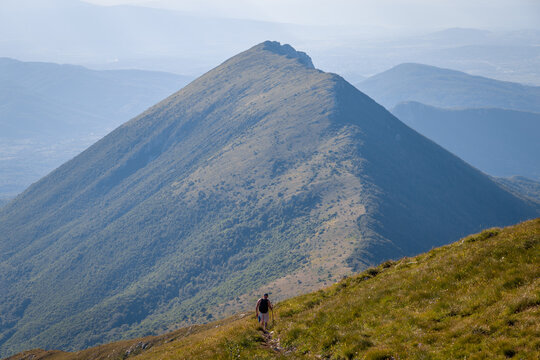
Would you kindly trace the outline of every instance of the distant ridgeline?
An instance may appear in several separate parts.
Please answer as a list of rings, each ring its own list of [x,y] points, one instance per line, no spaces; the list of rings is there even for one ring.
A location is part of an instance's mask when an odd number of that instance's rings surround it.
[[[402,64],[359,83],[358,88],[391,110],[397,117],[415,130],[429,138],[474,166],[491,175],[509,177],[517,175],[540,180],[540,143],[537,138],[540,131],[540,87],[500,81],[472,75],[457,71],[419,64]]]
[[[337,75],[316,70],[307,55],[279,43],[265,42],[237,55],[123,125],[37,183],[0,210],[0,347],[2,356],[32,348],[78,349],[117,339],[161,332],[182,325],[212,320],[241,309],[251,309],[261,291],[271,292],[275,300],[318,288],[384,259],[413,255],[489,226],[501,226],[538,216],[539,205],[517,197],[480,172],[403,124],[385,109]]]
[[[470,75],[463,72],[421,64],[405,63],[369,78],[357,84],[358,88],[389,109],[402,102],[409,101],[414,101],[437,107],[450,108],[498,108],[540,113],[540,87],[496,80],[483,77]]]
[[[507,178],[498,177],[500,178],[492,178],[498,182],[517,195],[523,197],[527,198],[535,202],[540,203],[540,182],[529,179],[524,177],[516,176],[511,177]]]
[[[133,70],[108,70],[102,71],[92,70],[79,66],[39,62],[24,62],[0,56],[0,198],[16,195],[25,190],[28,186],[76,155],[115,128],[163,98],[177,91],[189,82],[192,78],[164,72]]]

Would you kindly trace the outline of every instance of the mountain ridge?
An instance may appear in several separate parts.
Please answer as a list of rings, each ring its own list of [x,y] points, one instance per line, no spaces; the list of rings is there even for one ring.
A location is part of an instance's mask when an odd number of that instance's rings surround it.
[[[540,162],[535,155],[540,153],[540,146],[534,134],[540,133],[540,114],[522,111],[493,108],[443,109],[416,102],[410,101],[397,104],[391,111],[394,115],[420,133],[431,139],[474,166],[493,176],[508,177],[515,175],[520,175],[534,179],[540,179]]]
[[[495,178],[496,181],[502,184],[521,197],[525,197],[540,204],[540,182],[521,176],[513,176],[509,178],[503,178],[501,177]]]
[[[0,310],[6,317],[1,329],[0,348],[3,354],[44,344],[65,349],[83,348],[109,340],[163,331],[174,324],[191,324],[215,319],[217,308],[221,317],[249,306],[254,293],[270,285],[276,299],[323,286],[381,259],[410,255],[443,243],[471,230],[518,221],[538,214],[538,206],[515,197],[475,169],[404,125],[386,110],[337,75],[313,69],[300,53],[280,54],[264,49],[270,43],[262,43],[228,60],[117,129],[37,183],[0,210],[0,284],[10,292],[0,295]]]
[[[263,50],[268,50],[280,55],[284,55],[291,58],[296,58],[302,64],[303,64],[309,68],[315,69],[314,64],[313,66],[312,59],[304,52],[295,50],[293,47],[288,44],[281,45],[278,41],[265,41],[262,45]]]
[[[375,75],[357,84],[358,88],[389,109],[404,101],[416,101],[428,105],[445,108],[469,108],[488,107],[535,112],[540,113],[540,87],[492,79],[480,76],[470,75],[464,72],[416,63],[403,63],[381,73]]]

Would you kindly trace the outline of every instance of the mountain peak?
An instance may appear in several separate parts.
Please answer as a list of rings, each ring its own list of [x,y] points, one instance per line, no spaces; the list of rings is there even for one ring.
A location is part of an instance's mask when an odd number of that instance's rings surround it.
[[[0,311],[3,322],[0,327],[0,357],[31,347],[80,348],[132,334],[143,334],[174,325],[210,321],[219,308],[220,316],[253,306],[250,300],[267,290],[275,300],[320,287],[376,261],[411,255],[485,226],[504,225],[537,215],[537,205],[516,197],[481,173],[406,126],[380,106],[336,75],[315,70],[308,56],[287,45],[267,41],[238,54],[116,130],[32,186],[0,210]]]
[[[302,64],[308,67],[313,69],[315,68],[310,57],[304,52],[298,51],[288,44],[282,44],[276,41],[266,41],[254,47],[255,49],[259,49],[272,52],[279,55],[283,55],[289,58],[297,59]]]

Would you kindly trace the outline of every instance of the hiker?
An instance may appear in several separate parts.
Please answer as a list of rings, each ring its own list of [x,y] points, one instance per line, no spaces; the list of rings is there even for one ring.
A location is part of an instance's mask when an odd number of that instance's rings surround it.
[[[268,298],[268,294],[266,293],[265,292],[264,296],[257,301],[256,310],[256,314],[259,322],[262,326],[264,331],[266,332],[266,328],[268,323],[269,318],[269,314],[268,311],[271,310],[273,316],[273,307],[269,299]]]

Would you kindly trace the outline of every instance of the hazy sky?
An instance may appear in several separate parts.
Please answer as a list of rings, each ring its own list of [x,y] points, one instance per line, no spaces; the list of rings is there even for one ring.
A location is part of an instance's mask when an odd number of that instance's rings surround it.
[[[370,76],[403,62],[415,62],[456,69],[473,74],[540,85],[540,0],[188,0],[0,0],[0,55],[27,61],[42,61],[79,64],[99,69],[110,68],[131,68],[166,71],[197,76],[237,53],[265,40],[274,40],[290,44],[312,56],[317,67],[349,76]],[[103,5],[137,5],[181,11],[151,11],[147,8],[128,7],[108,8]],[[489,32],[469,30],[429,34],[454,27],[493,30]],[[504,30],[531,29],[535,31],[509,32]],[[262,20],[267,22],[256,22],[223,18]],[[99,6],[90,6],[79,1],[85,1]]]
[[[256,0],[199,0],[195,1],[177,0],[85,0],[92,3],[104,5],[135,4],[194,12],[212,16],[219,16],[296,23],[302,24],[374,26],[388,28],[430,29],[454,27],[497,28],[503,29],[540,28],[540,0],[394,0]]]

